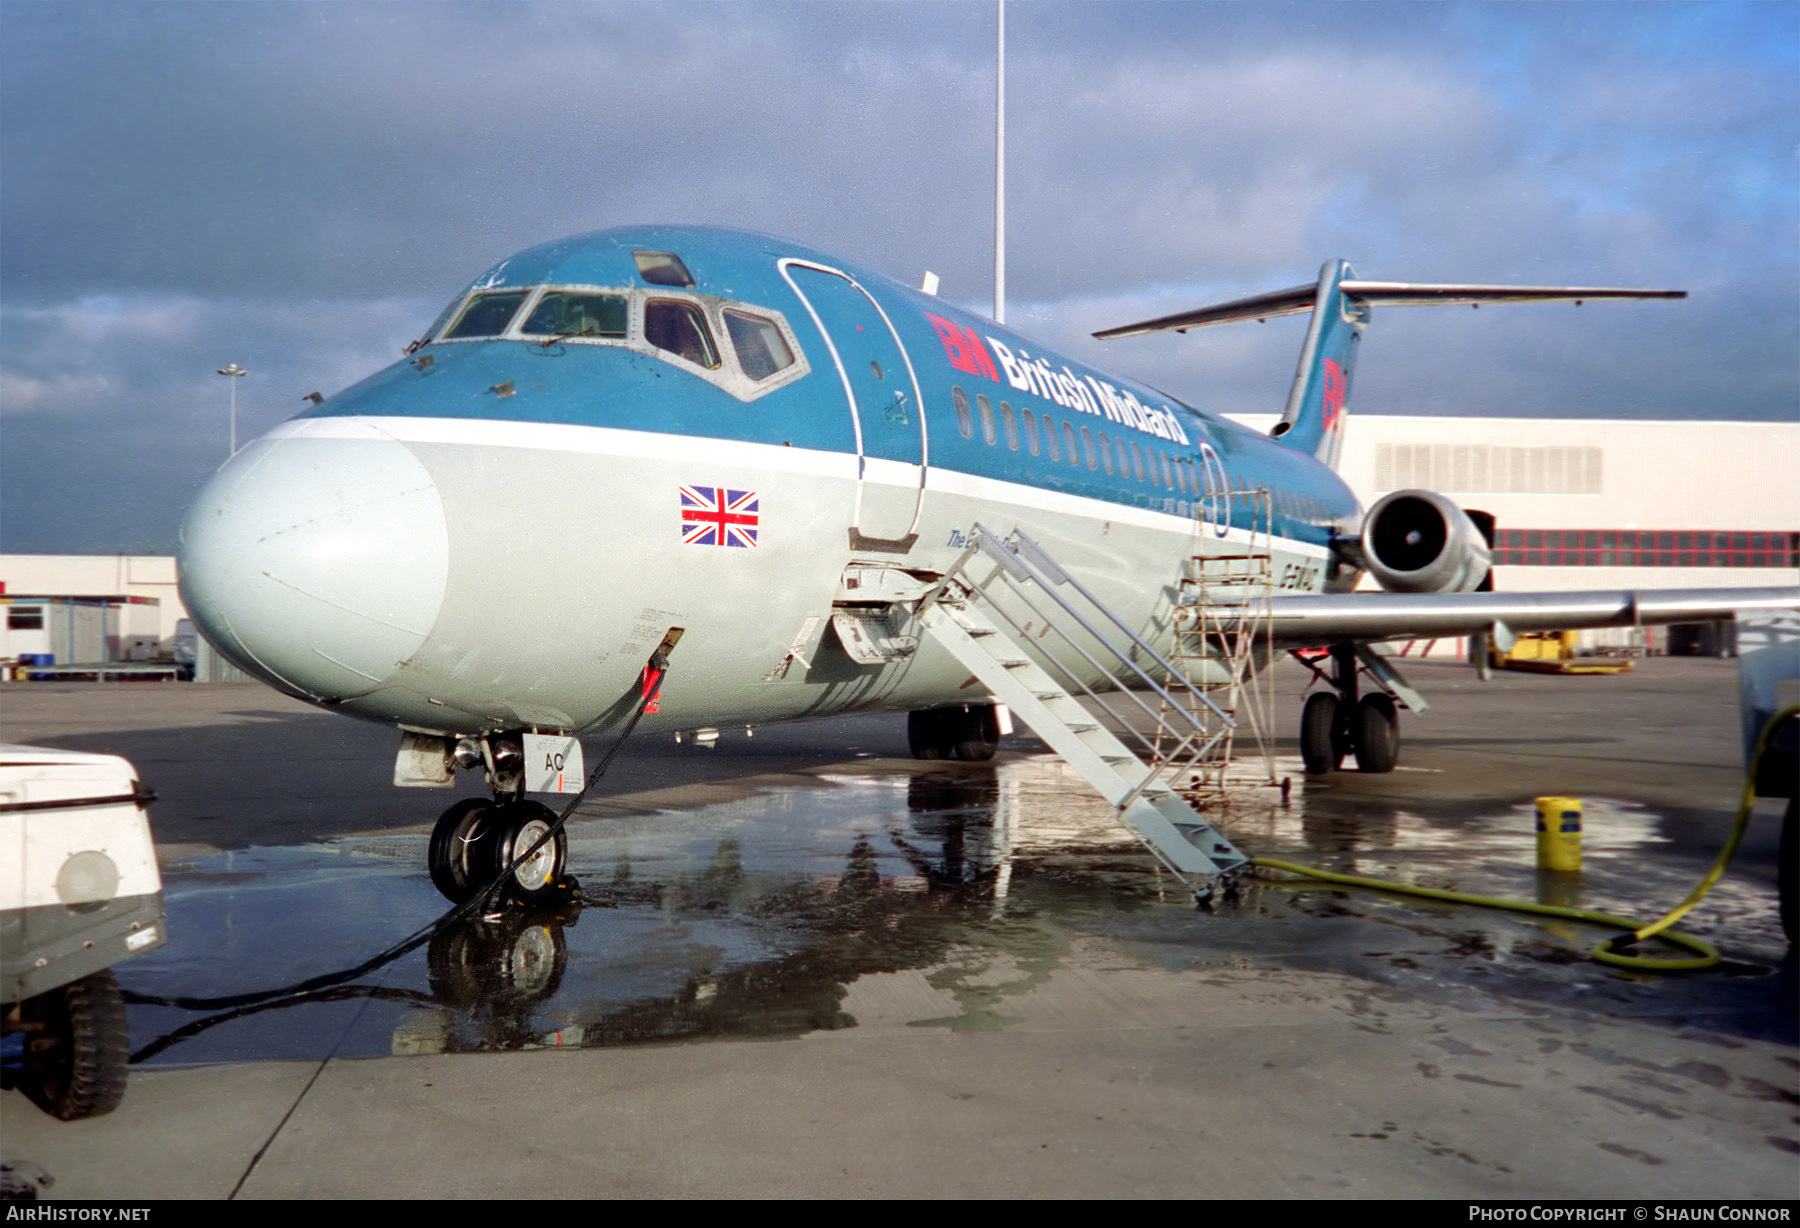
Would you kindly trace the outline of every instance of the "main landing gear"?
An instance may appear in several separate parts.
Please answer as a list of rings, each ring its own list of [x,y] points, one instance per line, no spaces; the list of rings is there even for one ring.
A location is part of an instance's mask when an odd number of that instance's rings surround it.
[[[1346,757],[1353,756],[1360,771],[1381,774],[1395,769],[1399,753],[1398,709],[1393,697],[1381,689],[1358,696],[1358,664],[1354,645],[1345,641],[1330,647],[1331,670],[1329,674],[1307,661],[1308,666],[1333,689],[1310,694],[1302,711],[1300,746],[1305,772],[1316,775],[1336,771]]]
[[[927,760],[955,758],[970,762],[984,762],[995,758],[1000,735],[998,712],[993,704],[962,704],[910,712],[908,720],[908,739],[914,757]]]

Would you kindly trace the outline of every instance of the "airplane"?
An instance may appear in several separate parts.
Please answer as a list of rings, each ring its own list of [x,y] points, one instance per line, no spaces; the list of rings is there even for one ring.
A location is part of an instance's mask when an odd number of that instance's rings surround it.
[[[1680,291],[1365,282],[1334,259],[1313,283],[1096,334],[1100,338],[1312,313],[1285,413],[1266,435],[1060,354],[937,297],[782,238],[697,226],[633,226],[578,235],[508,256],[475,278],[395,364],[312,406],[233,455],[202,489],[181,531],[180,590],[197,627],[225,658],[290,696],[400,730],[396,784],[452,786],[457,770],[481,770],[491,796],[460,800],[437,823],[427,861],[436,886],[461,901],[510,871],[525,898],[548,891],[563,875],[567,839],[530,792],[577,792],[579,736],[700,730],[875,711],[908,712],[911,749],[922,758],[991,758],[1003,718],[968,668],[932,642],[873,650],[862,636],[891,609],[942,587],[976,530],[1026,534],[1147,642],[1167,634],[1187,560],[1268,542],[1273,645],[1326,648],[1325,686],[1304,703],[1300,744],[1307,771],[1392,770],[1398,758],[1397,708],[1425,706],[1371,645],[1384,639],[1516,632],[1728,618],[1737,610],[1800,607],[1800,587],[1544,595],[1486,592],[1491,558],[1479,516],[1430,491],[1394,491],[1365,511],[1335,469],[1359,338],[1376,305],[1684,297]],[[1353,592],[1366,571],[1385,591]]]

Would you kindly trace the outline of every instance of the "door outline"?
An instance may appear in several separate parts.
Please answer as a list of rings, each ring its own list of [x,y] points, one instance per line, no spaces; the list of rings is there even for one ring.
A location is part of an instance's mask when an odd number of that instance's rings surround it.
[[[916,542],[929,460],[929,431],[923,394],[913,362],[890,317],[875,297],[851,275],[838,268],[801,258],[779,258],[777,267],[806,310],[828,348],[846,396],[852,422],[857,458],[857,487],[850,534],[852,547],[905,552]],[[898,534],[877,536],[864,533],[865,492],[870,458],[865,441],[863,410],[836,339],[789,269],[797,267],[840,278],[861,295],[880,319],[904,365],[912,392],[911,403],[918,417],[919,459],[915,462],[876,455],[873,459],[892,464],[913,464],[917,471],[911,516]],[[883,407],[872,405],[867,408],[872,413],[880,412]]]
[[[1229,479],[1221,460],[1210,443],[1202,439],[1198,445],[1207,489],[1200,502],[1202,523],[1211,523],[1214,535],[1219,538],[1226,537],[1232,526],[1232,497],[1229,492]]]

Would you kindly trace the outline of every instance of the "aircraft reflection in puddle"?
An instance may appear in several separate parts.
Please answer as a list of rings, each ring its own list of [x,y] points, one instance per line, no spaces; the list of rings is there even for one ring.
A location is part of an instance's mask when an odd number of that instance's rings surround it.
[[[1250,958],[1451,990],[1474,961],[1487,966],[1516,951],[1524,992],[1539,997],[1581,992],[1581,974],[1544,955],[1555,934],[1522,921],[1376,897],[1247,885],[1240,900],[1208,916],[1114,824],[1111,810],[1052,759],[1018,759],[991,766],[833,775],[701,810],[574,822],[570,858],[583,883],[578,899],[448,929],[368,983],[203,1019],[157,1006],[133,1007],[133,1036],[163,1036],[139,1051],[156,1064],[611,1045],[687,1039],[778,1037],[856,1025],[844,1003],[858,978],[905,971],[919,977],[919,1025],[974,1029],[1004,1026],[1007,999],[1039,985],[1082,940],[1100,937],[1176,974]],[[134,964],[131,989],[171,997],[292,981],[362,960],[374,942],[428,924],[441,903],[416,868],[420,836],[216,855],[166,875],[171,928],[181,941]],[[1530,818],[1339,810],[1297,791],[1289,809],[1264,789],[1241,796],[1230,821],[1233,838],[1280,855],[1311,851],[1332,868],[1532,895]],[[1609,845],[1660,839],[1637,815],[1606,828]],[[1608,891],[1603,865],[1585,880],[1596,896]],[[1642,857],[1619,859],[1637,877]],[[1568,935],[1571,953],[1593,939]],[[1453,825],[1456,842],[1433,838]]]

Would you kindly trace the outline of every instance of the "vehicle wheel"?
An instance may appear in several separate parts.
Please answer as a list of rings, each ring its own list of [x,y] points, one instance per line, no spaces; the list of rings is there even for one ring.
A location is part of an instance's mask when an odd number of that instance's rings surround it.
[[[969,705],[959,709],[949,709],[950,724],[954,734],[954,749],[956,757],[966,762],[986,762],[995,758],[1000,734],[997,711],[993,705]]]
[[[1376,692],[1364,696],[1358,704],[1355,720],[1354,752],[1359,770],[1366,773],[1384,773],[1393,771],[1398,761],[1399,739],[1397,710],[1392,698],[1384,693]]]
[[[1778,888],[1781,924],[1791,946],[1796,942],[1796,914],[1800,904],[1800,833],[1797,829],[1797,808],[1800,804],[1800,798],[1790,797],[1784,816],[1778,855]]]
[[[441,816],[433,830],[428,853],[428,864],[432,881],[442,895],[454,903],[464,902],[491,879],[472,872],[471,851],[495,824],[499,811],[492,801],[482,798],[468,798],[456,803]]]
[[[492,838],[478,839],[471,847],[471,869],[476,871],[480,884],[490,883],[501,877],[516,858],[536,843],[555,822],[556,814],[541,804],[530,801],[518,801],[499,809]],[[553,837],[512,873],[506,889],[512,897],[525,903],[540,900],[552,892],[565,873],[567,861],[567,831],[559,828]]]
[[[909,745],[915,758],[929,760],[949,758],[955,749],[947,716],[951,709],[928,709],[911,712],[908,716],[908,735]]]
[[[111,970],[104,970],[21,1003],[20,1016],[29,1029],[21,1088],[41,1109],[60,1120],[69,1121],[106,1114],[118,1107],[126,1090],[129,1041],[122,995]]]
[[[1304,769],[1309,774],[1319,775],[1335,771],[1341,762],[1344,752],[1336,726],[1339,704],[1337,696],[1329,691],[1318,691],[1309,696],[1303,709],[1300,733],[1300,746]]]

